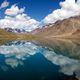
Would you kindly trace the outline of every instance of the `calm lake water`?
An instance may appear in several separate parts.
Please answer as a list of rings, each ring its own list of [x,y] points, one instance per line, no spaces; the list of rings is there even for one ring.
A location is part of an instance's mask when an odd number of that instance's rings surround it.
[[[6,43],[0,45],[0,80],[68,80],[68,79],[72,80],[76,80],[80,79],[80,44],[79,40],[48,40],[40,40],[39,42],[37,41],[31,41],[33,42],[27,41],[13,41]]]

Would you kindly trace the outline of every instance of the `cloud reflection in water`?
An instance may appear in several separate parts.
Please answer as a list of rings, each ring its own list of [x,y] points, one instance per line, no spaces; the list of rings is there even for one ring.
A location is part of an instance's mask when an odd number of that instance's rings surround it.
[[[36,53],[41,53],[47,60],[52,61],[50,62],[56,65],[60,66],[61,70],[60,68],[60,72],[63,72],[64,74],[71,75],[74,73],[72,72],[77,72],[78,71],[79,73],[80,69],[80,60],[76,59],[73,59],[66,56],[60,55],[62,54],[57,54],[53,51],[49,51],[49,50],[42,47],[36,45],[30,42],[24,41],[13,41],[15,42],[11,42],[7,44],[3,45],[0,46],[0,54],[4,55],[5,57],[5,64],[11,66],[13,68],[19,67],[17,66],[19,65],[23,65],[24,64],[23,61],[24,60],[28,58],[33,55],[38,54]],[[43,50],[41,52],[41,49],[45,49]],[[1,67],[4,68],[4,67],[5,66]],[[6,66],[5,68],[7,69]]]

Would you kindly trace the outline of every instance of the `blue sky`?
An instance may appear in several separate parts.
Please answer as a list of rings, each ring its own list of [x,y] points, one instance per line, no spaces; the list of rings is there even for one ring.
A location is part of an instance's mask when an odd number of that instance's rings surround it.
[[[11,3],[10,4],[8,7],[9,7],[14,4],[16,4],[20,7],[27,7],[25,9],[25,13],[26,13],[31,17],[39,21],[41,21],[44,17],[45,19],[45,15],[46,16],[52,12],[54,10],[58,8],[60,8],[59,3],[61,1],[65,1],[63,0],[6,0]],[[5,16],[3,14],[3,12],[5,9],[5,8],[1,10],[0,13],[1,16]],[[0,4],[3,4],[1,3],[5,0],[0,0]]]
[[[0,28],[10,28],[10,27],[14,29],[16,28],[21,29],[25,29],[27,31],[31,31],[35,29],[44,26],[42,25],[46,25],[50,23],[54,23],[59,20],[63,20],[68,18],[71,17],[75,16],[80,15],[80,0],[75,1],[77,0],[0,0]]]

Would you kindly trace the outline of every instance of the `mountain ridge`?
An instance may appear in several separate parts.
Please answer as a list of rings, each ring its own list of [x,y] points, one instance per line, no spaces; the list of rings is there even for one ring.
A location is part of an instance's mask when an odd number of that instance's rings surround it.
[[[21,39],[29,39],[27,40],[31,39],[38,38],[40,37],[41,39],[41,37],[50,39],[55,38],[80,38],[80,16],[74,16],[76,17],[72,17],[62,20],[58,21],[53,24],[49,24],[45,26],[41,27],[43,28],[38,28],[32,31],[33,32],[26,33],[28,32],[16,33],[8,30],[13,30],[11,29],[7,30],[9,29],[0,29],[0,38],[3,37],[1,38],[6,38]]]
[[[79,38],[80,36],[80,16],[74,16],[76,17],[72,17],[62,20],[58,21],[55,23],[49,26],[48,26],[44,29],[39,29],[35,32],[37,33],[33,32],[33,34],[41,36],[48,38],[52,38],[50,37],[55,38],[53,37],[58,38],[58,37],[61,38]]]

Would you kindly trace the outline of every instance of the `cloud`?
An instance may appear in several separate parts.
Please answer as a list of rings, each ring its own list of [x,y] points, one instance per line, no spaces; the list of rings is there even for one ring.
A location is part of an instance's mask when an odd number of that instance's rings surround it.
[[[80,15],[80,0],[76,0],[78,1],[76,3],[75,0],[65,0],[64,2],[60,2],[61,9],[54,10],[53,12],[44,18],[43,22],[46,23],[55,23],[56,21],[65,19],[73,16]]]
[[[15,15],[23,13],[25,10],[25,8],[19,8],[18,6],[14,5],[12,5],[11,8],[10,8],[5,11],[5,15],[6,14],[10,16],[15,16]]]
[[[6,15],[4,19],[0,19],[0,28],[11,28],[16,29],[16,28],[20,29],[24,29],[29,32],[37,28],[39,23],[38,21],[32,18],[26,14],[23,12],[25,12],[25,8],[19,8],[18,6],[14,5],[12,5],[11,8],[5,10],[5,13]]]
[[[0,6],[0,9],[4,8],[9,6],[9,2],[5,0]]]
[[[13,18],[14,17],[5,16],[5,18],[0,20],[0,24],[1,28],[10,28],[17,29],[15,28],[19,29],[23,29],[27,31],[31,31],[35,29],[36,27],[37,29],[37,27],[39,23],[39,22],[34,19],[31,18],[25,14],[20,14],[18,15]]]

